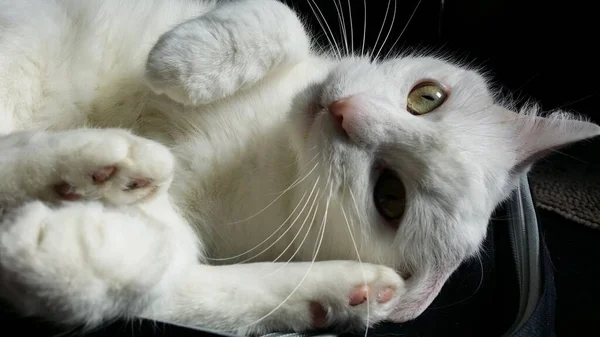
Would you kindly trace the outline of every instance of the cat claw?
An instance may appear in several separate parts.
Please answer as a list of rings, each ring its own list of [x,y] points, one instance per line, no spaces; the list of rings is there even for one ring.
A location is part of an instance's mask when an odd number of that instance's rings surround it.
[[[349,306],[356,306],[361,304],[367,301],[371,295],[370,293],[371,291],[370,287],[366,285],[362,285],[353,289],[349,297]],[[390,301],[395,295],[396,292],[393,288],[387,287],[377,291],[376,295],[376,299],[378,303],[386,303]]]
[[[147,187],[148,186],[152,183],[152,179],[140,178],[136,178],[129,182],[124,190],[126,191],[129,190],[133,190]]]

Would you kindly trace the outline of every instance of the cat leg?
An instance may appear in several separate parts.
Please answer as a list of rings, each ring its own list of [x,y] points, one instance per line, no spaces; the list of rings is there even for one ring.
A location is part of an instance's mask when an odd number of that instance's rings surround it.
[[[338,330],[359,330],[383,321],[393,311],[398,299],[404,292],[404,283],[395,271],[387,267],[351,261],[324,261],[312,263],[308,262],[284,263],[260,263],[220,266],[199,265],[186,271],[171,295],[155,303],[141,315],[153,319],[191,325],[200,325],[213,329],[242,334],[262,334],[277,331],[293,331],[300,332],[323,328],[334,328]]]
[[[56,322],[92,326],[120,316],[132,317],[171,288],[170,284],[190,265],[195,265],[201,248],[198,238],[190,227],[173,208],[166,191],[172,178],[174,158],[164,146],[122,130],[77,129],[63,132],[19,132],[0,137],[0,197],[0,296],[25,314],[44,317]]]
[[[158,221],[146,213],[150,209],[120,208],[110,208],[97,201],[85,202],[71,202],[51,207],[39,201],[31,201],[20,207],[5,209],[0,218],[0,296],[22,314],[46,318],[55,323],[92,327],[118,317],[132,317],[169,290],[174,282],[184,270],[195,263],[196,244],[194,235],[184,223]],[[164,207],[151,201],[149,207]]]
[[[130,204],[156,196],[165,191],[171,183],[174,166],[174,158],[167,148],[153,141],[133,135],[127,131],[118,129],[77,129],[60,132],[42,132],[26,131],[0,136],[0,174],[3,178],[0,182],[0,205],[4,206],[17,205],[28,199],[38,199],[49,202],[64,200],[99,200],[116,205]]]
[[[164,204],[157,204],[161,197],[149,202],[146,209],[131,207],[108,207],[97,201],[69,202],[53,208],[39,201],[28,202],[23,206],[6,210],[0,218],[0,295],[22,313],[46,318],[54,322],[92,327],[116,318],[143,317],[156,320],[187,324],[240,333],[263,333],[277,331],[305,331],[317,328],[333,327],[346,329],[370,326],[383,320],[392,312],[399,296],[405,292],[403,282],[393,270],[386,267],[349,261],[329,261],[312,263],[263,263],[223,266],[199,265],[196,260],[198,249],[194,235],[183,222],[172,220],[168,222],[158,221],[147,213],[160,208],[165,212]]]
[[[0,195],[4,197],[0,217],[0,296],[18,308],[22,313],[45,317],[56,322],[92,326],[117,317],[141,317],[206,326],[229,331],[262,332],[280,330],[300,331],[329,326],[358,327],[376,323],[387,317],[404,289],[402,281],[394,271],[386,267],[344,261],[281,264],[267,263],[249,265],[209,266],[198,264],[201,246],[191,228],[174,210],[165,192],[172,174],[172,158],[167,148],[121,130],[99,130],[81,129],[56,133],[23,132],[0,137],[0,168],[5,177],[0,183]],[[132,190],[130,183],[137,180],[137,176],[150,182]],[[39,196],[47,202],[26,200]]]
[[[275,0],[246,0],[225,3],[204,15],[184,23],[164,34],[150,52],[147,64],[147,82],[151,89],[159,94],[167,94],[171,99],[184,104],[199,105],[229,96],[239,90],[255,84],[276,69],[282,69],[306,58],[309,52],[310,44],[306,31],[295,13],[285,5]]]

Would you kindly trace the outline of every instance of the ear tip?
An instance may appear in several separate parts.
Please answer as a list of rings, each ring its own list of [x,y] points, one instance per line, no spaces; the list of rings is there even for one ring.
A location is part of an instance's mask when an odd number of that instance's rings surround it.
[[[600,125],[590,122],[588,122],[588,123],[590,127],[589,134],[589,138],[594,138],[598,136],[600,136]]]
[[[573,122],[564,124],[570,129],[573,134],[578,134],[580,140],[595,138],[595,137],[600,136],[600,125],[590,121],[581,119],[574,119]]]

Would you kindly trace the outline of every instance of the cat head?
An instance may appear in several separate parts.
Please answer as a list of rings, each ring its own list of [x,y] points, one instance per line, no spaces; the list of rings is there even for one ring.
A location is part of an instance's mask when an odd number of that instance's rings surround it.
[[[517,185],[519,176],[525,173],[536,160],[555,149],[600,134],[600,127],[560,112],[545,117],[539,116],[536,107],[522,109],[518,114],[499,103],[483,76],[477,71],[453,65],[443,60],[429,57],[404,57],[375,63],[365,58],[350,58],[340,61],[331,71],[326,80],[307,89],[300,99],[292,138],[300,156],[300,166],[315,167],[317,174],[310,177],[307,187],[319,177],[323,195],[321,209],[328,207],[327,225],[339,233],[352,231],[357,243],[356,248],[362,260],[394,266],[407,282],[407,293],[401,298],[392,320],[404,322],[421,314],[438,294],[445,281],[464,259],[477,253],[485,237],[490,216],[499,203],[506,199]],[[333,247],[341,242],[329,242],[323,246]]]

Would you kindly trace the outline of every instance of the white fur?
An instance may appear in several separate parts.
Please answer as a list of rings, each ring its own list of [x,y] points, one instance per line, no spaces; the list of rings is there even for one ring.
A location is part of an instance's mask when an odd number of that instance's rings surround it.
[[[0,187],[3,212],[0,223],[0,295],[25,313],[44,316],[58,322],[91,326],[116,317],[145,317],[244,333],[312,329],[310,303],[317,302],[327,310],[328,323],[361,328],[383,320],[406,321],[419,315],[433,300],[448,277],[464,259],[475,254],[484,237],[491,211],[512,192],[517,176],[548,150],[600,134],[600,127],[562,114],[549,118],[514,113],[495,102],[484,79],[477,72],[431,57],[404,57],[378,62],[358,57],[339,60],[311,52],[310,41],[295,13],[274,0],[252,0],[228,2],[173,0],[138,1],[2,0],[0,4],[0,115],[2,119],[0,145]],[[380,166],[395,170],[405,184],[408,198],[406,212],[397,231],[386,224],[373,205],[372,189]],[[432,114],[417,117],[406,112],[406,98],[413,85],[425,79],[435,79],[450,91],[449,99]],[[353,97],[344,138],[323,106],[345,97]],[[350,306],[348,297],[357,285],[368,283],[372,296],[364,305]],[[60,201],[55,192],[55,185],[67,182],[83,201]],[[103,184],[96,184],[90,175],[106,166],[116,167],[114,178]],[[396,289],[396,296],[385,304],[378,303],[376,294],[388,288]],[[148,179],[149,186],[132,190],[128,186],[136,178]]]

